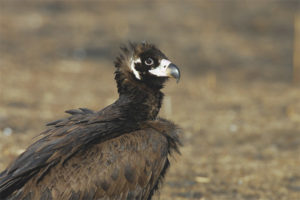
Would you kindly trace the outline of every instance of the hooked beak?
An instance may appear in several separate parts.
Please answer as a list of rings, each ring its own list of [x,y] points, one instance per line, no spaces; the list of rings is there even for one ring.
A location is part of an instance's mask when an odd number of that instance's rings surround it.
[[[167,73],[169,77],[171,77],[175,78],[177,83],[179,82],[180,78],[180,71],[179,69],[175,64],[171,63],[167,68]]]
[[[177,80],[177,84],[179,82],[180,78],[180,71],[178,67],[174,64],[169,61],[170,60],[162,59],[159,66],[151,70],[149,70],[150,73],[159,77],[169,77],[174,78]]]

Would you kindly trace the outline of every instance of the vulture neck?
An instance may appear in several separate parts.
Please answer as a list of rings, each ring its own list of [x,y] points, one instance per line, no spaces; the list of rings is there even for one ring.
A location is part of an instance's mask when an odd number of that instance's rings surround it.
[[[143,83],[132,79],[126,78],[119,74],[116,74],[116,79],[118,88],[119,98],[116,102],[121,109],[122,114],[124,114],[128,120],[132,120],[136,122],[140,122],[148,120],[152,120],[156,119],[160,109],[162,103],[163,97],[163,93],[157,88],[151,88]]]

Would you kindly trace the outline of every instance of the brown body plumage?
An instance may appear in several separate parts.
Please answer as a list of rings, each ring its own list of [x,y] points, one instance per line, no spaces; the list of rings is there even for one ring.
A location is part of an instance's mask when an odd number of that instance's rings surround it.
[[[177,67],[168,61],[164,54],[151,44],[144,43],[140,44],[130,44],[130,48],[122,47],[122,53],[117,59],[115,63],[116,68],[115,77],[118,86],[119,100],[98,112],[85,109],[72,110],[66,111],[72,116],[48,124],[49,129],[41,134],[40,138],[34,143],[22,154],[4,171],[0,175],[0,199],[80,199],[150,199],[161,181],[169,165],[168,157],[172,150],[178,151],[178,129],[173,123],[157,117],[162,101],[163,95],[160,91],[168,77],[179,78],[179,72]]]

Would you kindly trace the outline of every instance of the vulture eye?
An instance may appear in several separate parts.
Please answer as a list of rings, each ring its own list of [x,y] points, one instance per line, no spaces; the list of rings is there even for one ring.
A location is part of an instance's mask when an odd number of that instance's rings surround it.
[[[144,63],[149,66],[153,65],[154,63],[153,59],[149,57],[149,58],[146,59]]]

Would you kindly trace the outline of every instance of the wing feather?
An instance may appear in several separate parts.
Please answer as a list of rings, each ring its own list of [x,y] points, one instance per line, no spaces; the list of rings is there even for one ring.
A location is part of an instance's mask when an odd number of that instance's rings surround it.
[[[151,121],[140,125],[140,130],[136,130],[125,122],[121,120],[122,116],[118,118],[116,113],[109,115],[106,109],[105,115],[84,110],[79,115],[77,112],[67,119],[51,124],[50,129],[41,134],[42,138],[35,142],[8,167],[5,171],[0,174],[0,199],[5,198],[11,195],[11,199],[15,198],[20,199],[27,197],[30,199],[39,199],[44,196],[48,199],[91,199],[95,198],[102,199],[110,198],[115,199],[124,199],[128,198],[141,199],[150,195],[157,189],[159,181],[167,168],[169,163],[167,158],[170,146],[176,150],[178,141],[177,134],[177,129],[172,123],[162,120]],[[85,123],[77,124],[79,120],[85,120]],[[63,122],[64,126],[58,125]]]
[[[0,180],[0,199],[4,198],[16,190],[20,188],[30,179],[44,168],[55,165],[59,162],[62,162],[66,159],[68,159],[74,155],[80,150],[85,150],[89,145],[91,143],[103,141],[122,133],[123,129],[126,131],[126,124],[118,119],[118,117],[113,110],[109,110],[104,116],[101,112],[95,113],[87,109],[80,109],[75,111],[69,111],[67,112],[73,115],[68,118],[47,124],[51,127],[41,134],[41,138],[27,148],[27,150],[18,157],[5,171],[1,173]],[[97,123],[90,124],[86,123],[91,119],[95,121],[97,118]],[[85,123],[77,123],[80,121]],[[116,119],[112,120],[111,119],[116,117]]]

